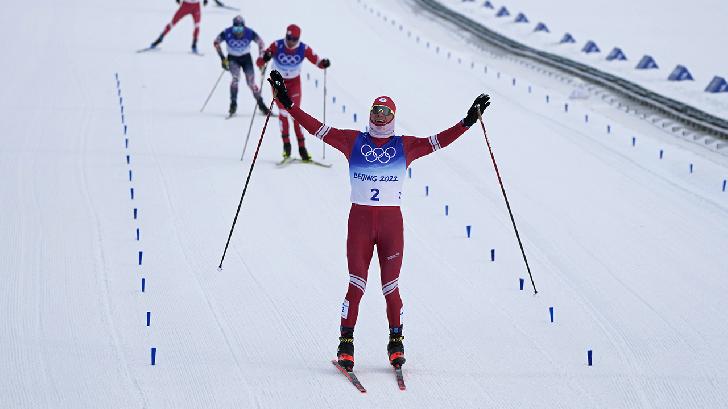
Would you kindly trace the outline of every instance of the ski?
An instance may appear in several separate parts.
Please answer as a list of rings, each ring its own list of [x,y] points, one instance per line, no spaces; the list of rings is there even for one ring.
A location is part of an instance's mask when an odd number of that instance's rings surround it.
[[[220,8],[236,11],[239,11],[240,9],[235,7],[229,6],[220,1],[216,0],[215,0],[216,6]]]
[[[157,47],[150,47],[143,48],[136,51],[137,53],[141,53],[158,50],[160,49]]]
[[[338,363],[336,360],[331,360],[332,364],[356,387],[361,393],[366,393],[366,390],[356,376],[353,371],[348,371],[340,365]]]
[[[305,164],[314,165],[326,168],[331,168],[332,164],[325,163],[314,160],[313,159],[309,161],[304,161],[300,159],[292,159],[291,162],[294,163]]]
[[[236,113],[231,113],[233,114],[229,114],[224,118],[227,120],[228,120],[236,116]]]
[[[277,167],[281,168],[291,164],[295,159],[291,157],[287,157],[276,163],[276,167]]]
[[[406,386],[404,380],[401,366],[398,367],[394,366],[393,367],[399,389],[403,391],[406,390]]]

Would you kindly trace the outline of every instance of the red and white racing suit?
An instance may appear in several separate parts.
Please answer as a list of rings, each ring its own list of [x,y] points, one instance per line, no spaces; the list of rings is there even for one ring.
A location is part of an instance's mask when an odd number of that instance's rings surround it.
[[[300,109],[296,103],[288,113],[309,132],[344,154],[349,162],[352,204],[348,218],[347,257],[350,280],[342,309],[341,326],[353,328],[356,323],[360,301],[366,288],[369,264],[376,244],[381,272],[381,284],[387,307],[387,317],[390,328],[399,327],[402,322],[402,303],[399,291],[398,280],[402,263],[404,245],[402,216],[400,211],[401,187],[405,177],[406,169],[415,160],[449,145],[468,129],[461,121],[446,130],[428,138],[409,136],[392,136],[388,138],[373,138],[368,133],[355,130],[342,130],[326,126]]]
[[[168,23],[162,33],[162,36],[166,36],[171,29],[175,25],[184,17],[189,14],[191,14],[194,22],[193,38],[193,42],[196,42],[198,38],[201,18],[201,13],[200,0],[184,0],[174,15],[172,21]]]
[[[291,48],[286,47],[284,38],[271,43],[265,51],[270,52],[272,59],[273,68],[277,70],[282,74],[288,94],[292,102],[296,105],[300,105],[302,98],[300,74],[302,64],[305,59],[323,69],[320,64],[322,59],[307,44],[300,42],[296,47]],[[283,143],[290,143],[289,134],[290,136],[288,119],[289,113],[277,99],[275,101],[279,111],[279,121]],[[297,120],[293,117],[293,125],[299,147],[305,147],[305,138]],[[256,63],[259,68],[263,68],[264,62],[262,58],[258,58]]]

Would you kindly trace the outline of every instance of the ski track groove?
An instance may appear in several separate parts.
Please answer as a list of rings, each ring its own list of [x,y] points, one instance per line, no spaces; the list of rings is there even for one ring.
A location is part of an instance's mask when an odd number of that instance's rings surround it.
[[[88,147],[88,128],[89,114],[87,107],[84,111],[84,130],[81,134],[81,147],[79,169],[81,176],[82,190],[88,214],[93,218],[94,248],[94,264],[98,273],[96,276],[102,293],[99,297],[103,312],[103,316],[123,375],[126,381],[131,384],[141,407],[145,409],[149,407],[148,401],[137,379],[133,376],[127,359],[120,342],[120,336],[117,330],[111,307],[112,301],[110,294],[107,262],[104,250],[104,240],[100,221],[96,207],[89,193],[88,172],[89,167],[87,161],[90,153]]]
[[[169,189],[166,176],[160,163],[156,149],[151,142],[146,142],[151,152],[154,162],[155,168],[162,182],[162,192],[165,200],[170,211],[170,221],[173,227],[175,243],[182,251],[188,272],[193,276],[196,284],[207,305],[217,327],[224,340],[229,351],[233,358],[241,380],[247,387],[248,401],[253,402],[252,389],[250,383],[244,375],[245,372],[235,351],[230,340],[227,332],[221,322],[218,311],[201,282],[198,275],[195,270],[183,243],[179,235],[179,222],[175,208],[169,194]],[[143,120],[146,121],[146,116]]]

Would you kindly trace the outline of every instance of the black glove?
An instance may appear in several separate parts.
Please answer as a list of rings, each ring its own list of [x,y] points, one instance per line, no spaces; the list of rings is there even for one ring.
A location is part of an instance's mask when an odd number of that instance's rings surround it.
[[[477,121],[479,117],[490,104],[490,96],[485,94],[480,94],[474,101],[472,105],[469,109],[466,116],[463,120],[463,124],[467,127],[471,126]]]
[[[229,61],[227,57],[221,57],[221,64],[223,69],[227,71],[229,71]]]
[[[268,81],[271,85],[273,89],[275,98],[287,109],[290,109],[293,105],[293,104],[287,92],[285,85],[284,80],[281,74],[276,70],[272,70],[270,74]]]
[[[263,61],[266,63],[270,61],[272,57],[272,55],[269,51],[265,51],[262,57]]]
[[[331,64],[329,59],[325,58],[321,60],[319,66],[324,69],[328,68]]]

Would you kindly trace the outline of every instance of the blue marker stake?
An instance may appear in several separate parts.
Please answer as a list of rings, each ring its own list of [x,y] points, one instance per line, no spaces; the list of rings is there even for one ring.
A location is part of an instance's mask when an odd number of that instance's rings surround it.
[[[125,124],[125,118],[123,112],[121,115],[121,120],[122,124]]]
[[[335,105],[336,101],[336,97],[334,95],[332,98],[332,103],[334,103]]]
[[[727,180],[724,179],[723,182],[722,187],[722,191],[725,192],[726,190]]]
[[[315,86],[317,89],[318,85],[318,79],[316,79],[315,82]]]
[[[132,188],[134,187],[130,188],[130,192],[131,200],[134,200],[134,188]]]
[[[357,122],[357,115],[355,112],[353,115],[353,121],[356,122]]]
[[[145,278],[142,278],[141,283],[141,292],[145,292],[145,287],[146,285]]]
[[[133,217],[136,221],[138,214],[138,210],[139,209],[135,208],[133,210]]]
[[[689,165],[689,171],[692,175],[693,171],[693,165],[691,162]]]
[[[138,228],[136,228],[136,240],[139,241],[140,239],[140,229]]]
[[[128,171],[129,177],[129,181],[132,181],[132,170],[130,170]]]
[[[636,137],[632,137],[632,146],[635,146],[636,144]]]
[[[448,216],[449,214],[449,209],[448,205],[445,205],[445,216]]]
[[[528,93],[532,93],[532,88],[529,84],[528,89]]]
[[[664,153],[665,152],[661,149],[660,148],[659,154],[659,158],[662,159],[663,159]]]
[[[588,358],[588,366],[592,366],[592,361],[593,363],[592,357],[593,359],[593,354],[592,350],[588,350],[587,352]]]
[[[524,287],[524,280],[523,278],[519,278],[519,289],[522,291]]]
[[[490,252],[490,257],[492,262],[495,261],[495,249],[491,249]]]
[[[128,134],[127,133],[127,125],[124,125],[124,135]]]
[[[156,355],[157,349],[154,347],[152,347],[151,350],[151,365],[155,365],[156,363]]]
[[[127,164],[130,164],[130,155],[126,155],[126,158]]]
[[[471,236],[471,227],[472,226],[468,225],[466,227],[466,233],[468,238],[472,237]]]
[[[486,66],[484,66],[484,73],[486,73],[486,75],[488,71],[488,67]]]
[[[142,266],[143,251],[139,251],[138,254],[138,265]]]
[[[344,105],[342,105],[342,113],[345,113],[346,111],[346,106]]]
[[[585,114],[585,123],[588,123],[589,119],[589,118],[588,114]]]
[[[148,310],[146,313],[146,326],[150,327],[151,314],[150,310],[149,312]]]
[[[128,149],[129,142],[128,138],[125,138],[125,148]]]
[[[425,193],[427,197],[429,194],[429,186],[425,186]]]
[[[554,321],[554,307],[549,307],[550,321],[552,324]]]
[[[549,104],[550,100],[549,95],[546,95],[545,99],[547,104],[548,102]]]
[[[608,124],[606,128],[607,132],[607,133],[611,133],[611,126],[609,125]]]
[[[412,169],[410,168],[408,168],[408,177],[411,178],[412,176]]]
[[[307,73],[306,76],[307,81],[310,80],[310,73]]]
[[[497,78],[500,79],[500,72],[497,72]]]
[[[516,84],[516,78],[513,78],[512,81],[512,85],[515,86]]]
[[[568,112],[568,103],[565,103],[564,106],[564,112]]]

